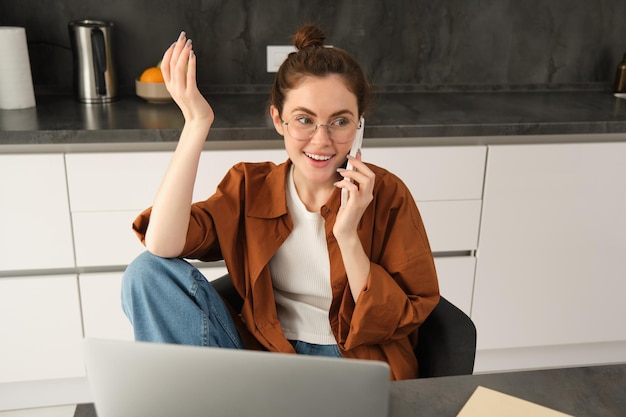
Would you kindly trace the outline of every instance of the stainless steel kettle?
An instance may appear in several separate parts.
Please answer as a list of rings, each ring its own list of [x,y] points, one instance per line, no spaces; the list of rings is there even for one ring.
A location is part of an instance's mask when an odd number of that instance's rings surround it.
[[[85,103],[105,103],[114,101],[117,97],[115,73],[112,56],[111,43],[111,31],[113,23],[94,20],[79,20],[70,22],[68,26],[74,62],[74,88],[77,99]]]

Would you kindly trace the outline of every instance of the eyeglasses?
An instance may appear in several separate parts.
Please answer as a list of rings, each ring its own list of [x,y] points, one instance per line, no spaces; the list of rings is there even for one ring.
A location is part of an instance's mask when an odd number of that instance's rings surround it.
[[[297,141],[306,141],[311,139],[319,127],[325,127],[331,140],[336,143],[342,144],[352,141],[355,137],[357,130],[361,128],[351,119],[344,117],[339,117],[326,124],[316,123],[313,119],[306,115],[294,115],[286,122],[281,119],[281,122],[285,125],[290,136]]]

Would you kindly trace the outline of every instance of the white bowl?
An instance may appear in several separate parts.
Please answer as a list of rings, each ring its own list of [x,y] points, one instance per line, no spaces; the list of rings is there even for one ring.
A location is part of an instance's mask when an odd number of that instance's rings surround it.
[[[146,100],[151,103],[166,103],[172,100],[171,96],[167,90],[164,83],[142,82],[137,79],[136,82],[136,94],[140,97]]]

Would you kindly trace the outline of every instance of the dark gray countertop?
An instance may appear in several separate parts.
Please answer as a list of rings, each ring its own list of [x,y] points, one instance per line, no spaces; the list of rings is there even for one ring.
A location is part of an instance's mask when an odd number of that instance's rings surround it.
[[[432,143],[437,138],[482,138],[479,143],[488,143],[493,138],[542,135],[611,134],[626,133],[626,100],[613,97],[609,92],[590,91],[570,92],[551,92],[389,93],[377,95],[367,119],[365,140],[375,139],[430,138]],[[36,96],[36,108],[21,110],[0,110],[0,151],[25,145],[78,145],[143,143],[174,147],[184,120],[175,104],[150,104],[135,96],[125,96],[112,103],[104,105],[87,105],[79,103],[70,95],[42,94]],[[280,138],[271,125],[267,115],[268,95],[264,93],[206,94],[216,113],[216,119],[207,143],[263,141],[280,145]],[[477,144],[479,140],[473,139],[467,143]]]
[[[479,385],[573,416],[615,417],[626,416],[626,364],[610,365],[488,374],[433,378],[393,382],[391,389],[391,408],[390,417],[452,417],[457,415]]]
[[[390,396],[390,417],[452,417],[457,415],[479,385],[574,416],[617,417],[626,415],[626,364],[610,365],[489,374],[445,377],[420,379],[392,382]],[[93,404],[79,404],[74,417],[95,417],[96,413]]]

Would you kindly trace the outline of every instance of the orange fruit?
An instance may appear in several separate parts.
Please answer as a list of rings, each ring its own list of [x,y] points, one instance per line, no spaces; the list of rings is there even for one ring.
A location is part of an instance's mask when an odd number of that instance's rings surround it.
[[[144,70],[140,77],[139,81],[143,82],[154,83],[163,83],[164,79],[160,67],[151,67]]]

